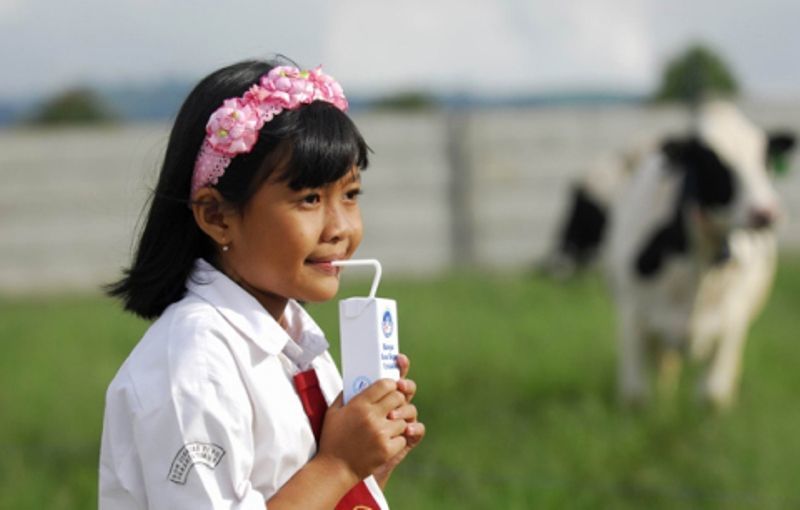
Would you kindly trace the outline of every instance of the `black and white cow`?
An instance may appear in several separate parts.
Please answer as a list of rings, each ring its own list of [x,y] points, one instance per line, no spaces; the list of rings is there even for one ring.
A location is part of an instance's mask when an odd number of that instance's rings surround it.
[[[559,279],[568,279],[595,262],[603,254],[612,208],[620,192],[624,190],[633,172],[637,169],[645,155],[655,147],[651,141],[642,141],[620,151],[598,158],[590,169],[572,184],[566,210],[558,230],[553,248],[539,263],[539,267],[546,275]]]
[[[779,201],[768,174],[769,160],[790,151],[795,139],[789,135],[766,136],[728,103],[711,103],[702,108],[694,135],[668,140],[641,160],[623,188],[615,194],[607,227],[606,267],[618,310],[618,387],[625,403],[646,402],[652,392],[651,367],[656,367],[658,385],[668,391],[675,386],[684,355],[708,362],[700,388],[703,397],[717,407],[727,407],[735,400],[743,349],[750,324],[760,311],[770,291],[776,267],[776,237],[772,227],[780,215]]]

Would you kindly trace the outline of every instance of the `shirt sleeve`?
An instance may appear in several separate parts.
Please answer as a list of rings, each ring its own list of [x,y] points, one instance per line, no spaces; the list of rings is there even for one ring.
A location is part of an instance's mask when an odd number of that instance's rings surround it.
[[[210,509],[263,510],[265,506],[264,496],[253,488],[250,482],[253,461],[252,408],[244,384],[237,376],[236,364],[222,342],[206,339],[204,349],[189,350],[170,360],[169,395],[158,405],[134,418],[133,438],[141,463],[148,506],[150,510]]]

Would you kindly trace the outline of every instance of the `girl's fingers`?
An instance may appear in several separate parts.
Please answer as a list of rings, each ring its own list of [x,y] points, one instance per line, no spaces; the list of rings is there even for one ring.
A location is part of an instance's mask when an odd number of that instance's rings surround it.
[[[396,360],[399,370],[400,374],[400,378],[402,379],[406,378],[410,368],[410,359],[405,355],[400,352],[397,356]]]
[[[376,404],[378,407],[382,416],[387,416],[391,410],[392,411],[398,408],[406,403],[406,398],[405,394],[396,390],[388,393],[379,401]]]
[[[364,400],[369,403],[377,403],[381,401],[389,394],[397,391],[397,381],[389,379],[382,379],[375,382],[363,391],[354,397],[352,401],[359,400]]]
[[[403,436],[406,433],[408,424],[402,420],[389,420],[386,431],[389,433],[389,437]]]
[[[392,420],[416,421],[418,414],[417,408],[411,404],[401,405],[400,407],[389,412],[388,417],[391,421]]]
[[[400,391],[405,394],[407,401],[411,401],[415,394],[417,389],[417,385],[413,380],[407,379],[402,379],[398,381],[397,388]]]
[[[406,439],[403,435],[397,435],[389,440],[388,444],[389,456],[391,458],[398,454],[406,447],[408,443]]]
[[[407,441],[408,446],[414,447],[423,439],[425,435],[426,429],[424,423],[419,422],[406,423],[406,428],[404,432],[404,435]]]

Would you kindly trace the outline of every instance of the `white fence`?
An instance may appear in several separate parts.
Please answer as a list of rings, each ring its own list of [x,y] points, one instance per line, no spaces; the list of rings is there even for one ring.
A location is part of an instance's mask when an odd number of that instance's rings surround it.
[[[529,265],[550,246],[552,236],[562,213],[570,181],[588,168],[597,158],[628,145],[633,140],[684,130],[688,121],[680,110],[631,107],[583,107],[399,114],[395,113],[358,113],[355,118],[373,151],[370,169],[364,174],[365,194],[362,202],[366,232],[359,255],[381,258],[387,275],[435,273],[454,265],[515,269]],[[0,131],[0,292],[94,288],[116,277],[131,255],[134,231],[149,188],[154,184],[169,129],[166,125],[141,125],[94,129],[27,131]],[[792,158],[793,171],[778,183],[790,220],[781,228],[781,240],[787,249],[800,249],[800,158]],[[783,104],[743,104],[743,109],[757,122],[766,128],[789,128],[800,134],[800,103]]]

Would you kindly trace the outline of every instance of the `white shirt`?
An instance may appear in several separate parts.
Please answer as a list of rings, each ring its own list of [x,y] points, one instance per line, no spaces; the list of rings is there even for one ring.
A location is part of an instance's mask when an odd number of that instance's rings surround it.
[[[299,369],[315,368],[325,400],[330,404],[341,391],[341,377],[327,350],[328,345],[320,328],[298,303],[290,301],[284,313],[288,326],[285,331],[251,295],[203,260],[198,260],[188,283],[186,297],[171,306],[154,322],[120,369],[108,388],[102,438],[99,480],[99,510],[158,509],[265,509],[265,502],[316,453],[316,443],[307,417],[294,388],[292,377]],[[389,508],[373,477],[366,483],[382,508]]]

